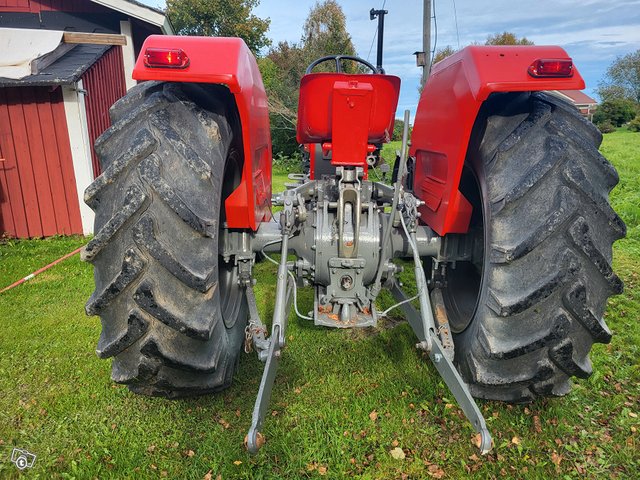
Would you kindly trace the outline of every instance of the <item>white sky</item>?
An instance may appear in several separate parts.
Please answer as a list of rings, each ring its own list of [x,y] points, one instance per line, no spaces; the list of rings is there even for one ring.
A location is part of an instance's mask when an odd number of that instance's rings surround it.
[[[489,34],[510,30],[519,36],[525,36],[539,45],[549,44],[560,45],[568,52],[587,83],[586,93],[595,97],[595,90],[607,67],[616,57],[640,48],[640,0],[539,0],[535,1],[503,0],[476,1],[472,0],[456,0],[457,20],[457,33],[454,11],[454,0],[434,0],[438,27],[437,45],[458,47],[458,40],[461,47],[472,42],[484,42]],[[384,8],[390,12],[385,18],[384,51],[383,65],[387,73],[400,76],[403,82],[397,116],[401,116],[404,109],[415,111],[418,99],[417,88],[421,71],[415,65],[414,51],[422,50],[422,0],[386,0]],[[316,0],[262,0],[254,12],[257,16],[271,18],[271,25],[268,34],[275,44],[282,40],[298,43],[302,34],[302,25]],[[338,0],[347,18],[347,27],[359,55],[375,64],[376,45],[370,50],[377,23],[369,20],[369,9],[380,9],[384,0]],[[164,0],[142,0],[147,4],[163,8]]]

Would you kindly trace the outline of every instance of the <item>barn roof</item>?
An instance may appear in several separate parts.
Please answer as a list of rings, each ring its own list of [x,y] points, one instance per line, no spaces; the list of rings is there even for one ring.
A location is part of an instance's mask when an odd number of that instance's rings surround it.
[[[597,101],[586,94],[582,91],[576,90],[557,90],[558,93],[564,96],[569,98],[573,103],[581,105],[583,104],[588,105],[593,105],[597,104]]]
[[[45,86],[68,85],[77,82],[80,78],[111,46],[107,45],[80,44],[76,46],[59,59],[44,69],[38,74],[25,77],[21,79],[10,79],[0,77],[0,87],[33,86]]]
[[[161,28],[163,33],[169,35],[174,34],[171,24],[163,11],[144,4],[135,0],[91,0],[92,2],[103,6],[113,10],[118,11],[136,19],[152,24]]]

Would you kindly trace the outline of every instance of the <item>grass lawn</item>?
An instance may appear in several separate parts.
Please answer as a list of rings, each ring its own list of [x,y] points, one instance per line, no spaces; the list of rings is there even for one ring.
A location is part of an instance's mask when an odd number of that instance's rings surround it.
[[[624,294],[610,300],[606,318],[614,334],[612,344],[593,347],[594,375],[587,380],[578,380],[565,398],[544,400],[522,407],[493,402],[479,402],[496,442],[492,454],[480,458],[472,441],[475,434],[427,359],[415,350],[413,334],[406,323],[372,332],[327,330],[292,317],[289,324],[288,339],[264,431],[268,442],[257,457],[248,456],[242,445],[249,423],[263,365],[252,355],[243,355],[233,387],[217,396],[175,401],[137,396],[110,381],[110,362],[99,360],[94,353],[100,329],[98,318],[86,318],[83,307],[93,288],[92,269],[75,256],[21,286],[0,295],[0,478],[18,478],[19,472],[9,461],[13,447],[24,448],[37,455],[35,467],[25,473],[30,478],[337,478],[355,476],[366,478],[462,478],[474,473],[480,478],[637,478],[640,467],[640,369],[638,359],[640,355],[640,288],[637,269],[640,262],[640,135],[622,131],[606,135],[601,151],[617,166],[622,181],[612,194],[613,205],[628,225],[628,237],[615,245],[615,268],[627,286]],[[46,240],[6,242],[0,246],[0,288],[75,249],[86,241],[82,238],[55,238]],[[264,319],[272,312],[276,268],[267,261],[257,265],[257,299]],[[302,312],[312,308],[312,292],[308,288],[301,295]],[[403,449],[405,459],[394,459],[389,452],[396,447]],[[285,177],[279,174],[273,183],[281,188]]]

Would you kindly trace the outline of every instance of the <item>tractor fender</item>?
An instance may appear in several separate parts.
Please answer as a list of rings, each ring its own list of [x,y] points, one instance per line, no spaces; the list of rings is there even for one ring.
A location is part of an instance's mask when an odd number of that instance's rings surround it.
[[[468,146],[476,118],[483,103],[494,92],[561,90],[582,90],[585,86],[584,80],[574,66],[572,77],[561,78],[536,78],[528,73],[529,66],[538,59],[570,59],[562,48],[555,46],[469,46],[436,64],[422,93],[417,109],[412,133],[410,155],[416,159],[413,188],[416,196],[426,203],[420,207],[421,219],[441,236],[450,233],[467,233],[473,207],[458,190]]]
[[[272,153],[267,98],[265,90],[255,57],[242,39],[222,37],[199,37],[152,35],[144,41],[133,72],[133,79],[140,81],[152,80],[172,82],[187,82],[225,85],[233,96],[240,117],[244,162],[241,183],[225,202],[226,220],[229,228],[249,228],[256,231],[260,222],[271,219],[271,165]],[[145,64],[145,55],[148,48],[180,50],[188,57],[180,67],[151,67]]]

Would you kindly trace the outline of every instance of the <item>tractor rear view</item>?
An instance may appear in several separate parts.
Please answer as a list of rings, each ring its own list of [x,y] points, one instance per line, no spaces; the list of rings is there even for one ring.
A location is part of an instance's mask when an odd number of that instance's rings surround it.
[[[218,392],[231,384],[241,351],[255,350],[265,365],[246,445],[253,454],[265,443],[261,431],[280,358],[285,352],[287,324],[292,305],[298,317],[326,327],[353,328],[373,326],[386,312],[377,311],[376,300],[382,288],[390,290],[416,335],[416,348],[426,351],[480,438],[482,453],[491,449],[491,437],[473,397],[520,403],[568,393],[570,376],[587,377],[591,372],[589,353],[593,342],[607,343],[612,335],[602,318],[608,296],[622,292],[622,283],[611,269],[612,243],[625,235],[625,225],[609,205],[608,194],[618,181],[616,170],[598,152],[601,134],[572,107],[544,90],[584,89],[584,82],[565,51],[558,47],[469,47],[436,65],[423,91],[409,140],[407,111],[402,149],[396,161],[393,186],[369,179],[370,157],[391,137],[401,80],[357,57],[329,56],[311,63],[300,85],[297,138],[311,154],[308,172],[293,176],[285,192],[271,196],[271,146],[266,95],[255,59],[241,39],[151,36],[144,43],[133,76],[142,82],[111,108],[112,125],[95,144],[105,172],[85,191],[85,201],[96,211],[95,235],[82,254],[94,265],[96,289],[86,305],[87,313],[101,316],[102,330],[96,353],[112,360],[112,378],[137,393],[173,398]],[[278,266],[270,334],[259,316],[254,292],[256,255],[264,255]],[[404,267],[413,269],[418,293],[409,297],[397,278]],[[313,311],[301,313],[297,300],[298,287],[314,288]],[[343,62],[356,62],[365,73],[343,73]],[[328,61],[336,72],[315,73],[316,65]],[[272,216],[273,205],[282,209]]]

